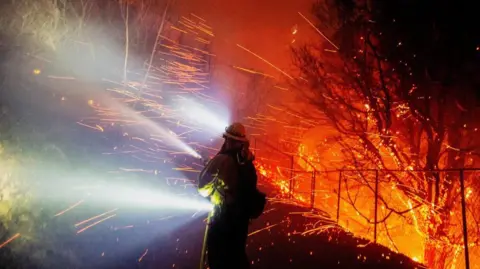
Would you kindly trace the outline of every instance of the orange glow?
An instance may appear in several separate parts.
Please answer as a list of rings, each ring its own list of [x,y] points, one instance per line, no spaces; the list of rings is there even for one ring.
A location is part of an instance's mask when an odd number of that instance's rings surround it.
[[[433,244],[433,249],[452,249],[452,254],[445,260],[450,268],[462,268],[463,259],[463,244],[461,239],[457,241],[448,241],[444,238],[431,238],[429,230],[433,227],[431,222],[441,223],[441,219],[437,211],[428,203],[417,197],[413,198],[405,193],[405,188],[413,188],[391,181],[381,180],[379,194],[389,207],[407,213],[402,216],[390,215],[389,210],[383,203],[379,203],[378,214],[379,219],[389,216],[385,222],[378,225],[378,235],[377,242],[389,248],[395,252],[400,252],[420,263],[427,263],[427,244]],[[301,166],[300,171],[295,171],[293,176],[296,182],[293,200],[306,206],[310,206],[311,176],[301,176],[302,171],[312,171],[312,164],[318,171],[316,175],[315,198],[315,207],[325,211],[331,216],[335,216],[337,208],[337,197],[338,173],[322,173],[320,163],[326,164],[326,160],[333,165],[335,161],[331,156],[342,156],[341,148],[331,143],[326,138],[324,146],[330,149],[322,154],[317,151],[321,147],[317,144],[308,145],[300,142],[297,148],[297,157],[294,166]],[[374,198],[373,191],[360,184],[355,183],[361,173],[352,172],[342,174],[343,179],[348,181],[352,188],[359,188],[347,190],[344,181],[342,187],[340,205],[340,226],[358,236],[373,240],[373,218]],[[281,192],[281,197],[288,197],[290,193],[289,179],[290,175],[288,168],[282,168],[276,165],[277,159],[269,154],[268,159],[260,154],[256,165],[258,172]],[[381,137],[372,132],[371,136],[378,141],[381,154],[389,156],[390,160],[384,164],[388,167],[395,167],[399,161],[388,149],[394,145],[382,145]],[[423,174],[418,172],[418,166],[410,164],[392,175],[382,175],[382,178],[394,176],[403,177],[417,177]],[[327,231],[335,226],[325,226],[319,227],[306,227],[303,233],[307,235]],[[473,188],[468,185],[465,189],[465,197],[467,202],[477,198]],[[469,246],[474,249],[478,248],[478,244],[475,240],[475,227],[469,227],[471,240]],[[455,208],[448,213],[452,216],[460,216],[460,205],[458,201]],[[353,207],[348,200],[349,191],[351,195],[361,194],[355,197],[357,206]],[[461,219],[457,218],[450,220],[452,227],[461,227]],[[324,129],[320,129],[318,133],[311,135],[318,141],[320,136],[326,133]],[[477,172],[469,175],[469,181],[479,177]],[[450,233],[461,235],[461,229],[453,229]],[[373,172],[368,175],[362,175],[372,182]],[[477,260],[477,256],[471,256],[471,261]],[[396,144],[394,148],[400,149],[400,144]],[[355,167],[346,167],[346,169],[355,169]]]

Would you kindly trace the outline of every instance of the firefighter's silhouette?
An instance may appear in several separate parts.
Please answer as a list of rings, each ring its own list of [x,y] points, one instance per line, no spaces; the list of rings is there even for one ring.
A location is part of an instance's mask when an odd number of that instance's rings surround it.
[[[264,194],[258,191],[256,170],[253,163],[254,157],[249,148],[249,142],[246,136],[245,127],[239,123],[234,123],[227,127],[223,136],[225,141],[219,153],[208,163],[199,176],[199,191],[204,197],[208,197],[215,206],[214,211],[210,214],[206,240],[208,265],[210,269],[242,269],[249,268],[249,262],[245,250],[248,233],[248,227],[250,220],[258,217],[263,211],[266,199]]]

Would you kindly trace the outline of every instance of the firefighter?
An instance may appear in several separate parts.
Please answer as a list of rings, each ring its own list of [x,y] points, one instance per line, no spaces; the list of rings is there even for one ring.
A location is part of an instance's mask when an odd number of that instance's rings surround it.
[[[223,136],[225,140],[220,152],[208,163],[199,176],[199,191],[204,197],[208,197],[215,207],[209,218],[206,241],[207,247],[207,258],[210,269],[244,269],[249,268],[249,262],[245,250],[248,233],[248,226],[251,219],[259,216],[263,210],[265,203],[265,195],[257,190],[257,181],[256,170],[253,164],[254,157],[249,148],[249,142],[246,136],[245,127],[240,123],[234,123],[227,127]]]

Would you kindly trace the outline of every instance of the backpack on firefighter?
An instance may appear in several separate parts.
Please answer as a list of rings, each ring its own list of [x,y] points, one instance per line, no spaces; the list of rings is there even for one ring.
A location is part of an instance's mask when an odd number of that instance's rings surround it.
[[[247,216],[251,219],[256,219],[262,214],[265,207],[266,201],[266,195],[258,190],[257,185],[257,179],[256,170],[253,163],[254,159],[252,155],[252,158],[245,162],[239,165],[239,178],[241,178],[242,192],[243,192],[242,199],[240,202],[244,204],[245,212]]]

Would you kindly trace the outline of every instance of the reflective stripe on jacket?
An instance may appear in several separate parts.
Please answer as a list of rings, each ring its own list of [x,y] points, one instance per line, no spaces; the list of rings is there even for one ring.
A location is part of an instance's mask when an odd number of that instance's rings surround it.
[[[236,200],[238,191],[238,165],[235,159],[231,155],[225,154],[218,154],[209,162],[199,175],[199,186],[198,186],[200,194],[205,197],[210,197],[212,203],[216,205],[223,204],[223,203],[230,204]]]

